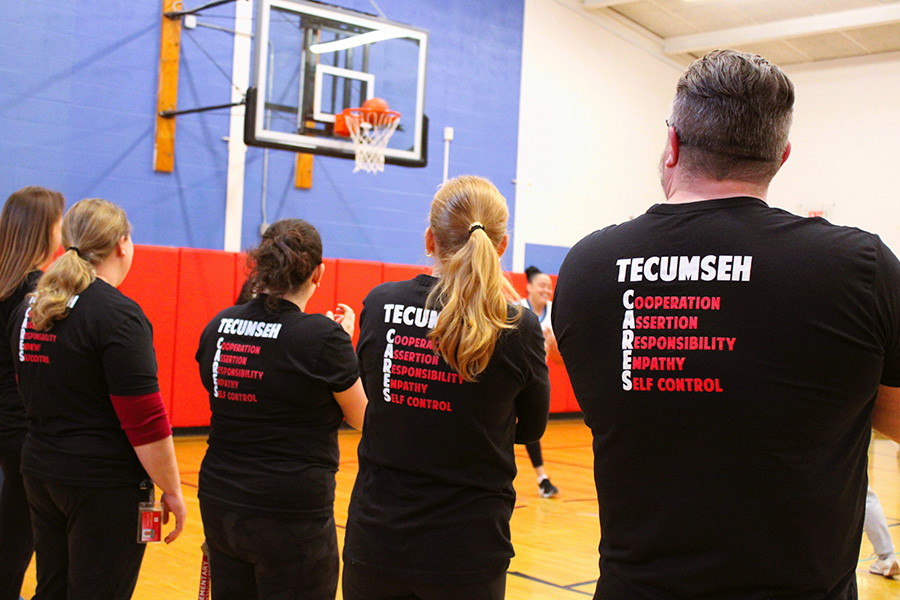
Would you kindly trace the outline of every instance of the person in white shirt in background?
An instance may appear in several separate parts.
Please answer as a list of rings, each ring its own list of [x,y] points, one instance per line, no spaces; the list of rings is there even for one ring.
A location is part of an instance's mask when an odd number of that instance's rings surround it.
[[[528,282],[526,287],[527,297],[521,299],[520,304],[536,314],[540,322],[545,340],[545,349],[548,358],[562,365],[562,360],[558,350],[550,318],[551,313],[553,288],[550,276],[544,273],[534,266],[529,266],[525,271]],[[544,469],[541,444],[540,440],[525,445],[537,477],[541,497],[549,498],[559,494],[559,489],[551,482]]]
[[[866,499],[866,508],[864,524],[864,530],[873,546],[877,558],[869,567],[869,572],[889,578],[893,578],[900,573],[900,562],[897,558],[884,513],[880,503],[872,488],[868,485]]]

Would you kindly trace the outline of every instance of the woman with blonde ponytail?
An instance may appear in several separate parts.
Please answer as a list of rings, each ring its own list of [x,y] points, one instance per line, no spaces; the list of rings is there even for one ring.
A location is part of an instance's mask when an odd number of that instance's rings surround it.
[[[11,339],[20,391],[29,419],[22,457],[22,472],[32,516],[38,578],[35,598],[98,598],[124,600],[132,596],[145,546],[136,541],[139,503],[149,500],[154,482],[162,491],[163,523],[172,511],[177,526],[165,539],[170,543],[181,532],[186,514],[169,423],[159,390],[151,325],[138,305],[117,290],[130,269],[134,250],[130,235],[131,227],[123,210],[106,200],[90,199],[75,203],[62,221],[62,241],[67,250],[40,279],[29,303],[23,303],[12,316]]]
[[[549,405],[549,382],[541,328],[535,315],[514,305],[515,293],[499,265],[508,243],[506,202],[495,186],[481,177],[463,176],[444,183],[433,200],[425,236],[426,252],[434,257],[433,275],[420,275],[413,280],[382,284],[368,294],[360,318],[360,337],[357,348],[361,376],[370,400],[359,450],[359,469],[350,504],[344,551],[343,599],[360,600],[374,597],[431,600],[504,598],[506,570],[513,552],[508,526],[516,495],[512,483],[516,473],[513,445],[538,440],[545,429]]]
[[[12,313],[36,284],[42,269],[52,258],[60,245],[60,230],[65,201],[62,194],[40,187],[33,186],[20,189],[9,196],[0,215],[0,326],[7,331]],[[31,520],[20,469],[22,449],[27,428],[25,411],[16,383],[13,357],[9,344],[0,344],[0,467],[3,471],[4,481],[0,495],[0,600],[19,600],[23,578],[33,553]]]

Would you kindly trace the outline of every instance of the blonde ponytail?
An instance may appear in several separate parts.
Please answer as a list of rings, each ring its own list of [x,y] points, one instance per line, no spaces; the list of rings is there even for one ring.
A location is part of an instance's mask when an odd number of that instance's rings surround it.
[[[72,298],[84,291],[96,278],[95,266],[112,253],[121,237],[130,235],[131,227],[123,210],[112,203],[101,199],[86,199],[75,204],[64,217],[62,227],[62,239],[67,251],[51,265],[40,279],[34,292],[31,316],[32,326],[39,331],[50,328],[55,321],[63,319],[68,313]]]
[[[502,330],[514,327],[520,315],[517,306],[510,315],[510,302],[517,298],[514,289],[501,270],[498,249],[505,243],[508,212],[505,200],[493,184],[483,178],[472,176],[461,176],[447,182],[438,191],[431,205],[430,226],[442,266],[441,277],[429,296],[428,305],[441,310],[437,323],[428,336],[436,352],[467,381],[475,381],[487,367]]]

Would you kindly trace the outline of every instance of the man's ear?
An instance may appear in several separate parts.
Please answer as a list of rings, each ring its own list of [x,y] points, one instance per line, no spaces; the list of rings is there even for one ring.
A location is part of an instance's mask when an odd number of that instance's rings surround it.
[[[665,166],[670,168],[675,166],[678,161],[680,150],[680,141],[674,126],[668,126],[668,137],[666,149]]]
[[[784,151],[782,155],[781,161],[781,165],[782,165],[786,162],[789,157],[791,153],[792,147],[790,142],[789,140]]]

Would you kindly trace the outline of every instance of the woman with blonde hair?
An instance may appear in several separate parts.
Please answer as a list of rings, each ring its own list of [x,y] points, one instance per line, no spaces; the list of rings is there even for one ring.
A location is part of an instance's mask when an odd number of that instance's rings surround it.
[[[11,314],[34,287],[41,274],[41,269],[51,261],[60,244],[60,230],[65,201],[62,194],[42,187],[32,186],[18,190],[9,196],[0,215],[0,327],[8,331]],[[4,478],[0,495],[0,600],[18,600],[23,579],[33,552],[33,545],[30,515],[20,469],[21,455],[27,426],[25,411],[16,383],[13,358],[8,344],[0,344],[0,465]]]
[[[514,305],[515,292],[501,271],[500,258],[508,245],[506,200],[487,179],[464,175],[444,183],[432,202],[425,242],[427,253],[434,256],[433,276],[420,275],[413,280],[381,284],[366,297],[360,319],[360,337],[357,348],[361,375],[370,400],[359,450],[359,470],[351,499],[344,551],[343,599],[394,598],[430,600],[457,599],[495,599],[504,597],[506,570],[513,552],[508,525],[516,498],[512,483],[516,473],[513,444],[539,440],[546,426],[549,404],[549,384],[542,331],[535,315]]]
[[[162,489],[163,523],[171,510],[177,523],[165,542],[175,540],[183,526],[186,512],[168,419],[159,390],[151,325],[138,305],[116,290],[128,274],[133,256],[131,227],[122,209],[100,198],[76,202],[62,221],[62,238],[67,250],[40,278],[30,304],[24,304],[15,311],[11,339],[19,385],[30,425],[23,448],[22,471],[32,516],[37,567],[36,599],[79,598],[128,599],[132,595],[145,548],[137,540],[140,503],[148,500],[154,483]]]

